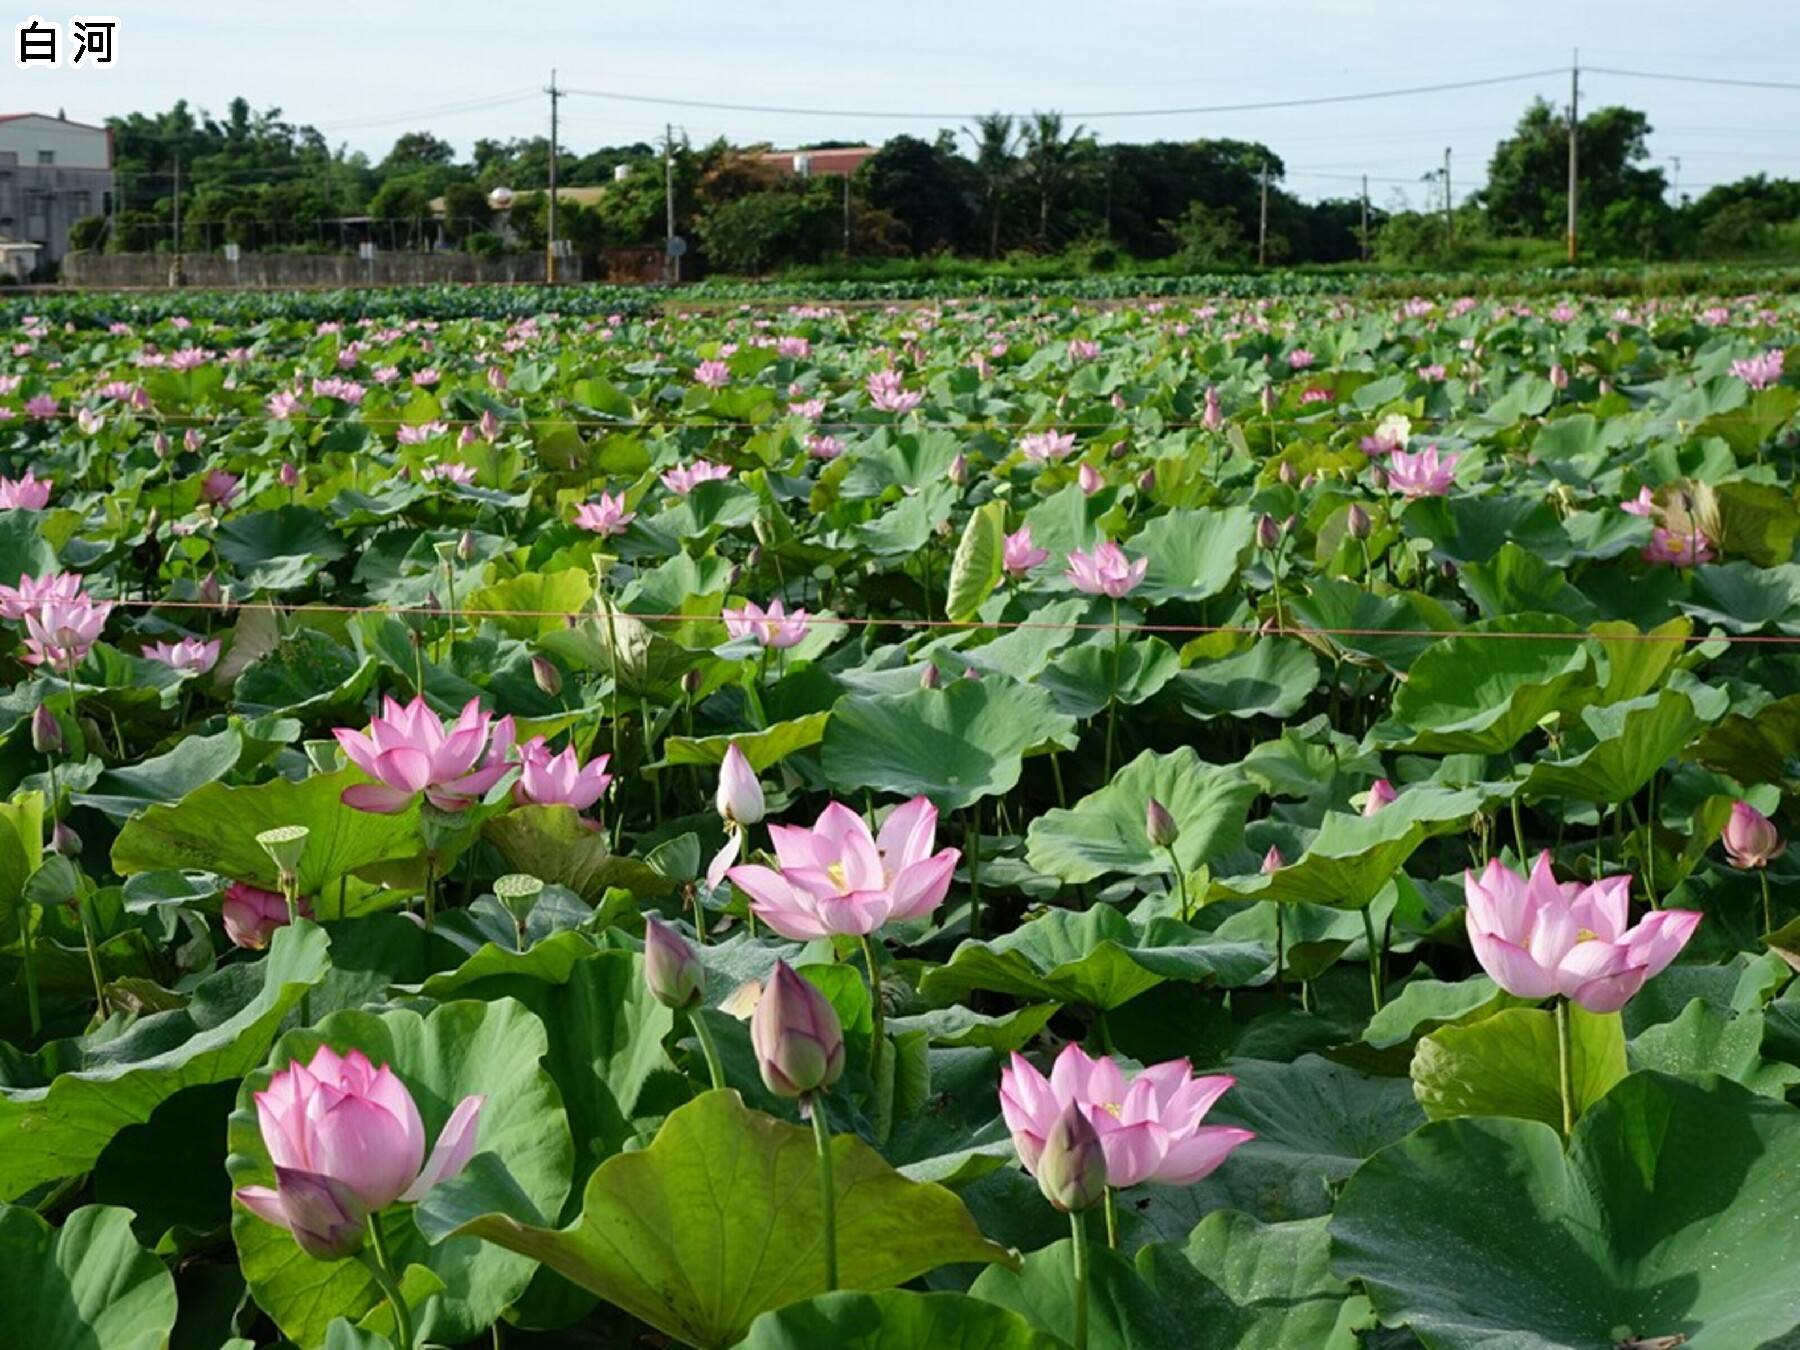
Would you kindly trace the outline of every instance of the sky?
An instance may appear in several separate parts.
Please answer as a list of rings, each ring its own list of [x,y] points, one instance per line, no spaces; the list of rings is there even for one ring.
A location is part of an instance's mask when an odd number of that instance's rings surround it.
[[[1467,89],[1315,107],[1225,113],[1079,117],[1103,141],[1228,137],[1262,140],[1286,160],[1288,187],[1304,197],[1355,196],[1365,173],[1375,203],[1428,205],[1439,188],[1422,182],[1451,149],[1451,183],[1458,201],[1482,183],[1489,154],[1535,94],[1566,105],[1573,51],[1587,67],[1794,83],[1800,4],[1759,5],[1751,25],[1689,0],[1068,0],[978,4],[922,0],[879,6],[810,1],[668,0],[660,4],[469,0],[301,0],[108,0],[119,25],[112,69],[15,69],[16,26],[34,14],[63,26],[77,13],[54,0],[0,0],[0,25],[13,49],[0,62],[0,111],[62,111],[77,121],[166,107],[179,98],[220,115],[236,94],[379,158],[401,132],[429,129],[467,151],[476,139],[543,134],[552,66],[562,87],[562,141],[571,151],[655,139],[669,120],[698,143],[723,135],[736,142],[882,139],[966,124],[959,111],[1056,109],[1085,114],[1274,101],[1551,73]],[[1800,178],[1800,88],[1762,90],[1643,79],[1586,71],[1581,79],[1583,108],[1621,102],[1650,114],[1654,159],[1685,193],[1758,171]],[[661,106],[593,96],[595,92],[812,109],[949,114],[918,119],[879,115],[817,116]]]

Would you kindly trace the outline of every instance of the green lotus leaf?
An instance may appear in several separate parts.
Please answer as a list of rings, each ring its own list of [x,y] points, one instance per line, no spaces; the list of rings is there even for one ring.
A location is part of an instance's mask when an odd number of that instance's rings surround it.
[[[1539,1121],[1560,1129],[1562,1118],[1558,1043],[1552,1012],[1536,1008],[1509,1008],[1470,1024],[1441,1027],[1421,1040],[1415,1050],[1411,1069],[1415,1096],[1434,1121],[1463,1116],[1506,1116]],[[1619,1014],[1597,1015],[1571,1004],[1569,1011],[1574,1114],[1578,1118],[1627,1074],[1625,1039]]]
[[[176,1284],[161,1260],[142,1249],[132,1235],[129,1211],[97,1204],[73,1210],[55,1230],[31,1209],[0,1204],[0,1265],[6,1287],[5,1330],[8,1343],[32,1350],[165,1350],[177,1316]]]

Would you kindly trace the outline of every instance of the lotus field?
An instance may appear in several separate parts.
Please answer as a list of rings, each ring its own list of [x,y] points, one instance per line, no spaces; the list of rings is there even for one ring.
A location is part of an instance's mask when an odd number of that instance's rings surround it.
[[[139,318],[95,298],[7,321],[0,381],[0,1344],[39,1350],[660,1346],[914,1350],[1749,1347],[1800,1343],[1800,855],[1783,851],[1800,818],[1800,506],[1795,495],[1800,309],[1794,298],[1027,301],[572,312],[389,320],[368,296],[342,315]]]

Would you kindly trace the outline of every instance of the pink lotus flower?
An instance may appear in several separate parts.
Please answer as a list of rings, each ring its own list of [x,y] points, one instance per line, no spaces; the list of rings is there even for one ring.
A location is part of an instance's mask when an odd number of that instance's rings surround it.
[[[1029,522],[1013,533],[1005,536],[1003,544],[1002,562],[1005,571],[1015,577],[1021,577],[1045,561],[1049,556],[1048,550],[1034,547]]]
[[[391,697],[384,699],[384,712],[372,720],[368,733],[337,727],[333,734],[352,763],[379,782],[349,786],[341,795],[345,806],[386,815],[401,812],[421,793],[437,809],[454,812],[464,810],[501,780],[510,768],[506,757],[516,734],[511,715],[495,721],[472,697],[453,724],[446,726],[419,695],[404,707]]]
[[[1083,339],[1071,339],[1067,346],[1067,353],[1071,363],[1085,363],[1097,359],[1100,353],[1100,347],[1097,342]]]
[[[1036,463],[1060,460],[1072,452],[1075,446],[1076,438],[1074,432],[1062,433],[1051,430],[1040,432],[1030,433],[1020,438],[1019,449],[1027,460]]]
[[[791,359],[805,359],[811,355],[811,346],[808,339],[798,336],[784,336],[777,339],[776,348],[778,355]]]
[[[844,447],[836,437],[825,434],[809,434],[804,439],[804,446],[809,457],[825,461],[833,460],[842,454]]]
[[[1702,916],[1699,912],[1667,909],[1652,912],[1634,927],[1629,924],[1630,875],[1615,875],[1590,884],[1556,882],[1547,852],[1540,854],[1527,879],[1495,859],[1477,876],[1465,870],[1466,925],[1471,944],[1482,967],[1507,993],[1531,1000],[1563,995],[1595,1014],[1617,1011],[1651,978],[1667,967],[1691,937]]]
[[[771,602],[766,611],[752,601],[747,601],[741,609],[724,608],[721,615],[729,635],[733,639],[751,637],[764,647],[779,649],[791,648],[804,640],[812,618],[805,609],[797,609],[790,613],[786,612],[780,599]]]
[[[1219,393],[1215,386],[1208,386],[1204,395],[1202,425],[1206,430],[1215,431],[1221,428],[1224,421]]]
[[[1310,368],[1315,362],[1315,356],[1310,350],[1303,348],[1296,348],[1287,355],[1287,363],[1291,369],[1297,371]]]
[[[275,930],[289,922],[286,901],[282,895],[243,883],[234,881],[226,890],[222,899],[221,912],[226,935],[233,944],[244,949],[263,950],[268,946]],[[310,908],[303,898],[298,908],[304,916],[311,918]]]
[[[1121,548],[1111,541],[1102,541],[1090,552],[1075,550],[1068,555],[1065,577],[1076,589],[1085,593],[1119,599],[1128,594],[1140,584],[1147,572],[1148,558],[1139,558],[1133,563]]]
[[[1722,842],[1732,866],[1747,870],[1764,868],[1785,852],[1786,845],[1774,823],[1746,801],[1735,801],[1722,834]]]
[[[449,429],[448,423],[441,421],[431,421],[420,424],[399,426],[396,431],[396,442],[403,445],[421,444],[448,433]]]
[[[34,666],[47,663],[58,669],[67,669],[83,659],[98,639],[113,605],[111,601],[96,601],[84,593],[78,593],[71,599],[51,598],[26,611],[24,617],[27,634],[22,662]]]
[[[573,522],[579,527],[606,537],[623,532],[635,518],[635,513],[625,510],[626,500],[623,491],[613,497],[602,491],[598,501],[585,503],[578,507]]]
[[[1730,373],[1745,382],[1752,390],[1761,391],[1779,382],[1782,377],[1785,355],[1784,351],[1778,348],[1771,348],[1752,358],[1735,360],[1731,364]]]
[[[221,649],[221,639],[204,640],[189,636],[175,643],[162,642],[149,644],[142,649],[143,658],[153,660],[179,671],[190,671],[201,674],[208,672],[216,665]]]
[[[694,378],[701,385],[710,389],[722,388],[730,382],[731,374],[729,368],[724,362],[716,360],[707,360],[699,363],[694,370]]]
[[[98,435],[104,424],[104,419],[92,409],[84,407],[79,409],[76,414],[76,421],[78,429],[85,435],[92,436]]]
[[[729,478],[732,472],[731,467],[700,459],[689,465],[679,465],[661,474],[660,479],[665,487],[678,495],[685,496],[701,483]]]
[[[1407,498],[1446,495],[1454,484],[1454,475],[1460,456],[1455,453],[1440,455],[1435,445],[1417,453],[1394,452],[1388,456],[1386,468],[1390,485]]]
[[[334,377],[316,378],[312,381],[311,390],[314,397],[327,397],[337,399],[352,406],[360,405],[366,393],[365,387],[355,381]]]
[[[308,1064],[293,1063],[273,1076],[266,1090],[254,1094],[262,1138],[275,1168],[278,1187],[243,1186],[234,1197],[259,1218],[290,1230],[303,1250],[320,1259],[337,1259],[356,1249],[366,1217],[398,1201],[413,1204],[439,1183],[459,1175],[474,1152],[484,1095],[467,1096],[454,1108],[427,1161],[425,1128],[411,1093],[386,1064],[376,1068],[359,1049],[342,1055],[322,1045]]]
[[[1658,509],[1654,494],[1648,486],[1640,487],[1639,495],[1632,500],[1621,502],[1620,509],[1626,513],[1645,518],[1653,517]]]
[[[918,407],[924,397],[921,392],[904,389],[900,372],[893,370],[882,370],[870,374],[867,378],[866,385],[872,405],[878,410],[894,412],[906,412]]]
[[[1077,477],[1078,486],[1085,496],[1092,496],[1104,486],[1104,478],[1092,464],[1084,461],[1080,466]]]
[[[477,470],[475,466],[462,463],[445,461],[426,464],[420,471],[420,478],[427,481],[441,481],[463,486],[473,485],[477,477]]]
[[[521,773],[513,788],[514,801],[521,805],[566,805],[583,812],[600,799],[613,779],[606,771],[610,756],[601,755],[582,766],[572,745],[553,755],[543,736],[537,736],[519,746]]]
[[[212,469],[205,474],[201,481],[200,498],[202,502],[214,505],[227,505],[237,496],[241,488],[241,479],[222,469]]]
[[[24,475],[16,480],[0,476],[0,509],[42,510],[48,503],[54,480],[35,478],[32,470],[28,468]]]
[[[27,613],[52,600],[69,602],[81,595],[82,577],[74,573],[51,573],[38,578],[29,574],[21,575],[16,586],[0,585],[0,618],[15,621],[23,620]]]
[[[1411,421],[1403,414],[1391,414],[1380,421],[1372,435],[1360,439],[1359,446],[1364,453],[1373,457],[1386,455],[1405,450],[1411,434]]]
[[[1716,556],[1712,543],[1706,535],[1698,530],[1675,532],[1659,526],[1653,529],[1651,541],[1642,551],[1642,556],[1648,563],[1679,566],[1690,566],[1713,561]]]
[[[1082,1109],[1098,1134],[1105,1155],[1108,1184],[1119,1189],[1150,1181],[1168,1185],[1190,1185],[1208,1175],[1255,1133],[1241,1128],[1203,1125],[1208,1110],[1236,1081],[1228,1075],[1194,1076],[1186,1058],[1148,1066],[1128,1080],[1111,1058],[1092,1059],[1073,1042],[1062,1049],[1047,1079],[1016,1051],[1001,1076],[1000,1105],[1022,1163],[1034,1173],[1053,1122],[1071,1104]]]
[[[770,824],[769,830],[781,870],[753,864],[732,867],[726,875],[751,898],[751,910],[779,934],[800,941],[836,933],[864,935],[875,931],[889,921],[923,918],[937,908],[946,895],[960,851],[952,847],[933,852],[938,810],[922,795],[891,811],[877,838],[858,814],[835,802],[826,807],[811,829]]]
[[[39,394],[26,401],[23,409],[29,417],[40,420],[47,420],[57,415],[59,408],[57,400],[49,394]]]

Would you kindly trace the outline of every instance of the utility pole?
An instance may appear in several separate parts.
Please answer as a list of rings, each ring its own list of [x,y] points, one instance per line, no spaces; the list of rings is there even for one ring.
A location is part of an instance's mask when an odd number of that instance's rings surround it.
[[[1679,156],[1671,156],[1674,173],[1672,189],[1674,198],[1673,206],[1679,211],[1681,205],[1681,199],[1679,187],[1681,167],[1681,160]]]
[[[680,280],[680,259],[674,249],[676,216],[673,171],[673,124],[666,124],[664,155],[666,211],[666,227],[668,262],[673,282],[678,284]]]
[[[1262,165],[1260,180],[1260,196],[1258,250],[1258,267],[1266,267],[1267,259],[1268,175],[1268,164],[1265,158]]]
[[[1577,138],[1579,122],[1579,54],[1577,49],[1573,56],[1571,71],[1571,96],[1569,108],[1567,171],[1567,260],[1572,266],[1577,260],[1578,182],[1578,161]]]
[[[851,173],[847,170],[843,177],[843,219],[842,228],[844,257],[848,259],[851,252],[852,222]]]
[[[1447,248],[1454,244],[1453,202],[1451,179],[1451,148],[1446,146],[1444,154],[1444,206]]]
[[[561,94],[556,85],[556,71],[553,67],[551,81],[547,91],[550,97],[550,135],[549,148],[546,283],[551,286],[557,284],[558,212],[558,105]]]
[[[173,260],[170,273],[171,286],[180,286],[186,283],[182,254],[181,208],[181,160],[179,147],[174,151],[173,204]]]
[[[1369,236],[1369,210],[1368,177],[1362,174],[1360,254],[1362,262],[1367,263],[1370,257]]]

